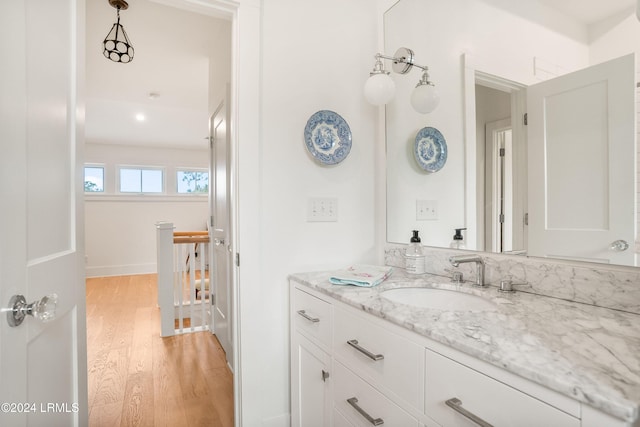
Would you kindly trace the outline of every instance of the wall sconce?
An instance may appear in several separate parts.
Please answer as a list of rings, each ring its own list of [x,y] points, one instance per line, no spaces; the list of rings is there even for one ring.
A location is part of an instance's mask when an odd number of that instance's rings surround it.
[[[128,7],[128,3],[124,0],[108,0],[110,5],[117,9],[117,22],[113,24],[112,28],[103,41],[103,52],[104,56],[114,62],[128,63],[132,61],[134,56],[134,49],[123,27],[120,23],[120,10],[126,10]]]
[[[410,49],[402,47],[398,49],[393,57],[386,56],[379,53],[375,54],[376,62],[368,80],[366,81],[364,89],[364,95],[368,102],[374,105],[382,105],[387,103],[392,99],[395,94],[395,84],[389,75],[389,72],[385,71],[382,59],[393,60],[392,68],[394,72],[401,74],[407,74],[414,66],[423,70],[421,78],[412,93],[411,98],[411,105],[417,112],[425,114],[433,111],[438,105],[440,99],[434,84],[429,80],[428,67],[414,63],[414,52]]]

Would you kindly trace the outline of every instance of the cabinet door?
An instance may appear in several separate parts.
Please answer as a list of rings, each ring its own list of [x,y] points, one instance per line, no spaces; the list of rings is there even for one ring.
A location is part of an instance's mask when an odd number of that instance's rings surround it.
[[[291,359],[292,367],[291,389],[292,423],[293,427],[317,427],[330,426],[330,404],[331,400],[330,387],[330,376],[329,372],[330,356],[298,332],[294,332],[291,345],[292,349]]]

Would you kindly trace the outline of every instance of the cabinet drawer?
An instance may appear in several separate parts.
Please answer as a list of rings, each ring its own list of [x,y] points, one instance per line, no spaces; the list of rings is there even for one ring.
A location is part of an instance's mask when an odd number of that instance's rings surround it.
[[[432,351],[426,350],[425,414],[443,426],[478,426],[444,403],[451,399],[458,399],[460,406],[495,427],[505,426],[532,427],[546,426],[563,427],[580,427],[580,420],[516,389],[515,389]]]
[[[407,402],[421,412],[423,408],[424,384],[424,348],[415,344],[395,333],[373,322],[376,321],[367,315],[359,315],[336,308],[335,312],[334,345],[335,357],[340,360],[352,370],[366,380],[381,386],[385,389],[385,393],[390,392]]]
[[[364,426],[379,425],[381,420],[385,426],[419,427],[418,420],[393,403],[374,388],[356,375],[339,362],[334,362],[334,380],[334,408],[345,418],[334,417],[334,422],[338,425],[345,425],[344,419],[354,426]]]
[[[294,288],[292,296],[292,326],[312,339],[316,340],[327,349],[330,349],[331,343],[332,324],[331,319],[331,305],[324,301],[297,288]]]

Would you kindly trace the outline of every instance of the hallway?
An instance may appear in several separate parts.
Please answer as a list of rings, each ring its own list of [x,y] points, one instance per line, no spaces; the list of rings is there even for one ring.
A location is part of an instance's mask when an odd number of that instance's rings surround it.
[[[165,338],[160,338],[160,320],[157,306],[156,275],[146,275],[87,278],[87,322],[89,421],[91,427],[114,426],[202,426],[231,427],[233,423],[233,379],[225,361],[225,355],[216,338],[207,332],[195,333]]]

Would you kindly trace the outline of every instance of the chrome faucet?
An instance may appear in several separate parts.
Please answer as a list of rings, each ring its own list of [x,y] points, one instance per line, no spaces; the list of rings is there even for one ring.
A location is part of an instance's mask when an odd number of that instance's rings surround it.
[[[477,255],[460,255],[456,256],[450,256],[449,261],[454,267],[458,267],[462,263],[476,263],[476,286],[485,286],[484,279],[484,267],[485,267],[483,259]]]

